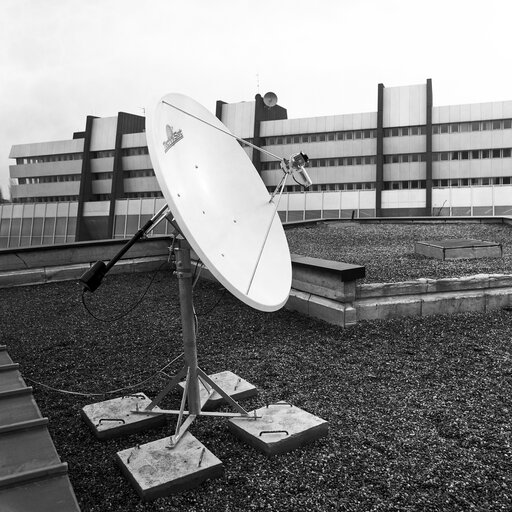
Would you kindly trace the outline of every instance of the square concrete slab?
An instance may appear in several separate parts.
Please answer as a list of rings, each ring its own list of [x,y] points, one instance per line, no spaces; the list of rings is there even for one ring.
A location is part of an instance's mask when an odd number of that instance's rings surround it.
[[[235,400],[239,400],[251,397],[257,395],[257,388],[231,371],[225,371],[220,373],[210,374],[209,378],[223,390],[224,390],[226,394]],[[222,403],[225,402],[223,397],[215,391],[208,401],[208,393],[205,387],[200,383],[200,395],[202,410],[210,410],[215,408]],[[185,383],[181,382],[179,385],[183,388]]]
[[[250,412],[251,415],[262,416],[256,419],[240,418],[230,418],[229,423],[229,428],[236,435],[264,453],[270,455],[285,453],[301,446],[306,443],[320,438],[328,434],[328,422],[301,409],[284,402],[279,402]]]
[[[113,399],[84,406],[81,412],[83,418],[98,439],[107,439],[124,435],[155,427],[161,426],[166,423],[166,419],[165,415],[152,415],[138,414],[131,412],[137,409],[142,410],[150,404],[151,400],[142,392],[127,396]],[[158,406],[152,410],[159,411]]]
[[[421,241],[415,242],[415,253],[434,258],[443,260],[452,259],[464,259],[493,258],[502,257],[502,245],[495,242],[484,241],[472,239],[446,239],[444,240],[439,240]]]
[[[162,439],[118,452],[116,456],[122,471],[132,484],[141,498],[145,500],[151,500],[196,487],[207,479],[223,476],[223,463],[189,432],[186,432],[175,447],[170,448],[170,437]]]

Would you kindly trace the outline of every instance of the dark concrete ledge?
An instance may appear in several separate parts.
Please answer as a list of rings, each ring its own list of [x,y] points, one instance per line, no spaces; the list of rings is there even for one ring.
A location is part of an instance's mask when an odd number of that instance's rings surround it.
[[[101,260],[110,260],[128,240],[124,239],[117,240],[102,240],[53,245],[12,248],[0,250],[0,271],[38,269],[52,267],[87,264]],[[160,236],[140,240],[125,254],[122,260],[134,259],[147,257],[168,256],[168,248],[171,242],[171,236]]]
[[[379,217],[349,218],[324,218],[301,220],[283,223],[284,230],[296,227],[305,226],[312,226],[317,224],[352,223],[370,224],[377,223],[387,224],[392,223],[412,223],[431,223],[438,223],[443,224],[461,222],[479,224],[503,224],[512,225],[512,216],[482,216],[478,217],[474,216],[415,216],[411,217]]]

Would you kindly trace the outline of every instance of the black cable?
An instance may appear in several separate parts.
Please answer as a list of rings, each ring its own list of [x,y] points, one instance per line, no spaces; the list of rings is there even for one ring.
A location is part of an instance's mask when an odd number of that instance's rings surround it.
[[[298,181],[297,181],[293,175],[292,173],[292,179],[300,186],[304,189],[308,188],[310,187],[306,187]]]
[[[208,310],[206,312],[198,313],[194,316],[200,317],[198,316],[206,316],[210,314],[219,304],[227,291],[225,287],[217,300],[213,306]]]
[[[113,390],[102,392],[104,393],[92,392],[83,392],[73,391],[56,388],[40,382],[34,380],[24,375],[23,378],[28,381],[32,383],[58,393],[76,395],[87,397],[98,396],[102,396],[119,393],[119,392],[139,387],[160,374],[167,368],[171,365],[181,357],[184,355],[182,353],[176,357],[159,370],[149,377],[138,383]]]
[[[168,262],[166,259],[154,272],[152,277],[144,292],[134,305],[117,317],[103,318],[97,316],[91,311],[86,303],[85,298],[85,294],[86,290],[85,287],[82,291],[82,302],[87,312],[94,318],[99,321],[106,322],[114,322],[126,316],[130,313],[137,307],[140,305],[149,290],[155,279],[157,274],[161,269]]]

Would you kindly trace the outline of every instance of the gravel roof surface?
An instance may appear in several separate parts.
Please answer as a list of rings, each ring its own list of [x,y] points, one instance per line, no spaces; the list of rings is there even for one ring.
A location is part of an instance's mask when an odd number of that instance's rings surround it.
[[[497,224],[477,224],[460,222],[436,224],[403,223],[395,224],[371,224],[351,222],[343,223],[336,222],[286,229],[290,252],[320,258],[366,266],[366,278],[360,282],[396,282],[422,278],[458,277],[482,273],[512,273],[512,226]],[[474,239],[502,243],[504,258],[492,258],[444,261],[414,254],[414,241],[453,239],[455,238]]]
[[[190,431],[224,462],[225,476],[175,496],[143,504],[113,461],[117,451],[169,435],[169,426],[108,441],[97,441],[80,417],[80,407],[103,399],[56,393],[34,385],[34,394],[43,415],[50,417],[49,429],[62,460],[68,462],[71,480],[83,512],[152,511],[239,511],[254,510],[285,511],[425,511],[512,510],[512,313],[469,314],[362,323],[345,330],[284,310],[271,314],[252,310],[214,284],[200,281],[194,294],[199,321],[198,351],[200,364],[209,374],[230,369],[256,386],[260,396],[241,402],[249,410],[283,399],[329,421],[329,435],[291,453],[269,458],[241,442],[229,432],[225,419],[199,418]],[[88,316],[81,303],[79,286],[70,282],[0,290],[1,344],[6,344],[13,360],[20,363],[23,375],[58,388],[77,391],[100,392],[139,382],[155,373],[182,350],[176,280],[161,271],[141,305],[123,321],[102,324]],[[112,275],[94,295],[87,295],[88,305],[98,315],[111,316],[127,309],[142,294],[150,279],[148,274]],[[157,378],[136,389],[154,397],[167,381]],[[180,396],[176,391],[164,405],[177,407]],[[204,315],[220,299],[212,313]]]

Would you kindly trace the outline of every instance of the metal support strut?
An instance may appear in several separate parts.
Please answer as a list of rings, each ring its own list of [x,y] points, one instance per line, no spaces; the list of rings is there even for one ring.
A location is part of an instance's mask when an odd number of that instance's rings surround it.
[[[177,415],[178,417],[175,433],[171,438],[169,448],[173,448],[178,442],[196,418],[201,415],[225,417],[249,417],[249,413],[214,382],[198,367],[197,356],[196,333],[194,318],[193,297],[193,278],[190,254],[190,246],[186,240],[180,238],[175,241],[174,251],[176,258],[176,275],[178,279],[185,366],[178,372],[151,403],[144,409],[132,411],[134,413],[156,415],[160,414]],[[201,412],[202,407],[200,395],[200,384],[205,387],[210,397],[216,391],[238,412],[232,413]],[[186,374],[186,380],[179,410],[169,410],[163,409],[153,410],[173,388],[177,386],[180,381]],[[185,403],[188,403],[188,410],[185,410]],[[184,422],[183,419],[184,415],[189,415]]]

